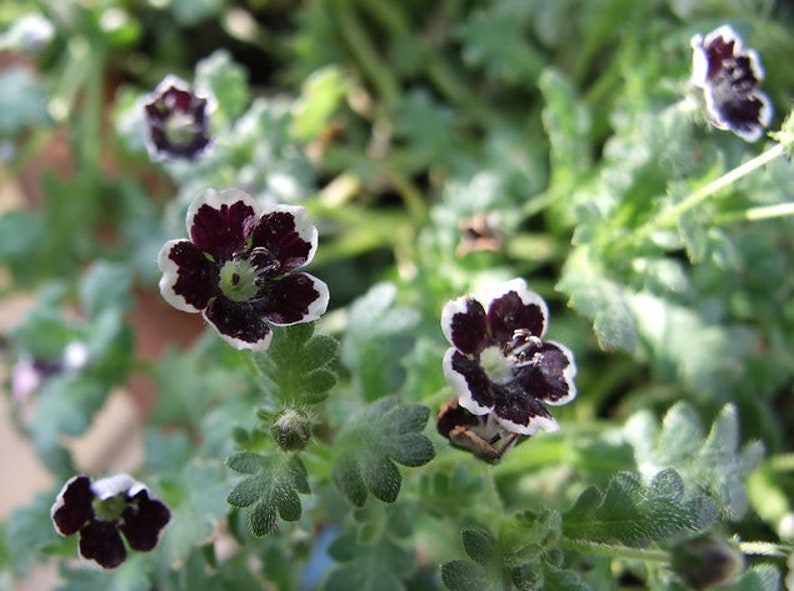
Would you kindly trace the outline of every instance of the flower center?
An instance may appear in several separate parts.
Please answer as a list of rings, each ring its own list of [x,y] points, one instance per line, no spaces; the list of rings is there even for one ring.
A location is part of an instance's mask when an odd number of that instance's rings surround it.
[[[193,141],[198,132],[195,119],[192,114],[178,110],[174,110],[167,118],[165,122],[165,134],[169,142],[179,145],[186,145]]]
[[[100,520],[110,522],[115,522],[119,521],[127,505],[127,498],[124,492],[103,500],[96,498],[93,502],[93,506],[96,517]]]
[[[515,369],[528,366],[538,365],[543,360],[543,355],[539,350],[542,344],[542,340],[526,329],[518,329],[514,331],[512,339],[500,347],[496,345],[487,348],[481,353],[480,363],[489,379],[496,384],[504,384],[513,379]]]
[[[245,259],[233,258],[225,263],[220,270],[220,288],[223,294],[230,299],[237,302],[252,300],[256,295],[259,289],[257,282],[258,270],[250,261]]]

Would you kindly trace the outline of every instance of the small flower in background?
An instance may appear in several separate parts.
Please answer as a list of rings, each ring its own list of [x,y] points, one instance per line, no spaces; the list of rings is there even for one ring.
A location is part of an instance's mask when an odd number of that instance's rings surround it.
[[[574,382],[576,368],[572,352],[563,345],[550,341],[543,341],[548,317],[548,306],[539,295],[529,290],[523,279],[514,279],[499,286],[481,302],[472,296],[464,296],[448,303],[442,311],[442,331],[452,346],[445,354],[443,364],[445,376],[458,398],[459,405],[474,415],[490,415],[503,432],[505,443],[509,445],[515,438],[507,435],[531,436],[539,431],[556,431],[558,424],[543,404],[562,405],[572,400],[576,394]]]
[[[51,509],[50,515],[57,531],[65,537],[80,533],[79,551],[84,558],[96,561],[103,568],[116,568],[126,559],[126,550],[122,534],[131,548],[138,551],[150,551],[156,546],[160,532],[170,520],[170,511],[164,503],[150,497],[147,487],[125,474],[121,474],[92,482],[88,476],[82,475],[75,476],[64,485]]]
[[[143,107],[147,131],[147,148],[152,160],[179,159],[195,160],[205,154],[212,144],[210,133],[210,114],[214,107],[213,97],[201,97],[193,93],[185,82],[175,76],[169,75],[164,78],[152,93],[143,98]]]
[[[456,255],[462,257],[472,252],[483,251],[499,252],[503,247],[503,240],[496,221],[493,216],[489,216],[483,213],[478,213],[472,217],[462,220],[459,225],[461,232],[461,238],[456,250]]]
[[[758,53],[751,49],[743,50],[742,40],[730,26],[724,25],[704,36],[698,34],[692,37],[691,44],[693,49],[692,84],[703,90],[709,119],[712,125],[719,129],[730,130],[748,142],[758,141],[771,121],[772,110],[768,96],[757,88],[765,75]]]
[[[164,245],[158,256],[158,264],[163,274],[159,284],[162,295],[175,308],[188,312],[200,312],[234,348],[262,350],[268,348],[272,335],[270,325],[287,325],[317,320],[325,311],[330,300],[327,285],[312,275],[294,271],[312,261],[318,245],[318,231],[307,219],[306,210],[299,206],[276,205],[259,214],[252,198],[244,192],[234,189],[219,192],[209,189],[198,195],[187,211],[187,224],[190,240],[173,240]]]
[[[60,360],[55,360],[32,357],[28,354],[21,354],[14,365],[11,375],[11,390],[13,397],[18,403],[22,403],[30,397],[42,384],[46,380],[61,374],[67,376],[74,375],[86,366],[89,360],[89,352],[86,344],[78,341],[73,341],[66,346]]]

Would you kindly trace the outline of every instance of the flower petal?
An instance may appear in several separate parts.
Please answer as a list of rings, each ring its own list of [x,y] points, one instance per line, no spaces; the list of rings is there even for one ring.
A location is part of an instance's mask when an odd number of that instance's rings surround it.
[[[461,352],[466,355],[478,355],[488,346],[493,344],[487,330],[485,310],[480,302],[470,296],[465,296],[449,302],[444,306],[441,316],[441,328],[448,341]]]
[[[91,489],[98,499],[105,500],[113,497],[119,494],[123,493],[127,496],[133,496],[142,490],[146,490],[143,484],[135,480],[127,474],[122,473],[98,480],[92,484]]]
[[[762,137],[772,118],[772,111],[769,100],[766,94],[760,91],[756,91],[746,96],[736,96],[735,93],[721,85],[710,88],[705,91],[707,110],[711,124],[720,129],[732,131],[747,142],[754,142]]]
[[[558,423],[543,405],[535,398],[519,390],[511,391],[506,390],[498,394],[493,413],[499,424],[506,430],[511,432],[530,436],[540,431],[547,432],[552,432],[559,429]]]
[[[469,359],[454,348],[448,348],[443,359],[443,368],[446,379],[457,396],[460,406],[468,410],[475,415],[482,415],[492,411],[494,403],[494,394],[491,383],[478,361]]]
[[[557,406],[565,404],[575,398],[577,391],[573,380],[577,372],[573,354],[567,347],[558,343],[547,341],[542,344],[538,352],[541,357],[537,363],[523,366],[515,369],[515,383],[530,396],[549,404]]]
[[[279,274],[290,271],[308,264],[314,257],[318,244],[318,232],[315,226],[309,222],[306,210],[300,206],[278,205],[265,211],[252,227],[250,235],[253,247],[264,247],[272,257],[280,263]]]
[[[93,520],[80,531],[79,551],[84,558],[96,561],[102,567],[108,569],[118,567],[126,559],[126,550],[122,539],[118,531],[115,523],[97,520]]]
[[[59,534],[66,536],[73,535],[78,531],[90,520],[94,517],[93,503],[94,495],[91,486],[90,478],[84,475],[80,475],[72,478],[65,483],[58,495],[55,502],[50,511],[51,518]]]
[[[545,333],[548,314],[548,308],[541,296],[528,288],[526,282],[522,279],[514,279],[497,287],[487,301],[487,320],[491,335],[496,343],[506,343],[512,339],[515,329],[528,329],[533,336],[542,337]]]
[[[166,243],[161,249],[158,255],[158,265],[163,274],[159,283],[160,290],[164,299],[174,307],[182,311],[195,313],[205,308],[211,298],[218,293],[219,285],[218,268],[206,258],[204,254],[191,242],[184,240],[173,240]]]
[[[218,296],[212,300],[204,311],[204,316],[216,329],[224,340],[237,349],[264,350],[268,348],[272,337],[271,329],[249,302],[235,302],[223,296]]]
[[[186,222],[191,240],[200,251],[210,254],[218,265],[230,260],[233,254],[246,246],[246,231],[256,213],[256,206],[252,197],[245,192],[235,189],[228,189],[219,192],[213,189],[206,189],[197,195],[188,209]]]
[[[257,312],[275,325],[286,325],[317,320],[326,311],[329,301],[329,291],[326,283],[308,273],[294,273],[275,281],[267,281],[258,294],[254,306]]]
[[[171,514],[166,505],[157,499],[150,499],[147,490],[142,490],[131,499],[131,504],[124,510],[121,528],[131,548],[138,551],[150,551],[156,546],[160,532],[170,520]]]

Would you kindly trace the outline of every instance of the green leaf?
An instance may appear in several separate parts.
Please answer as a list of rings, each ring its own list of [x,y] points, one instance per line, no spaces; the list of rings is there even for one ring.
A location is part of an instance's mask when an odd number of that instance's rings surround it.
[[[692,407],[681,401],[667,412],[660,431],[653,416],[645,412],[637,413],[627,421],[624,431],[626,438],[634,445],[637,465],[643,467],[644,474],[651,476],[668,468],[673,468],[680,474],[690,491],[697,490],[707,494],[729,520],[739,520],[748,508],[748,500],[743,480],[759,463],[764,453],[762,443],[752,442],[740,448],[738,414],[734,405],[726,405],[718,415],[708,435],[704,436],[702,425],[697,414]]]
[[[404,369],[401,362],[410,349],[413,330],[420,319],[415,309],[395,305],[397,291],[395,285],[383,283],[373,287],[350,307],[348,327],[342,343],[341,359],[352,372],[355,386],[366,400],[372,400],[397,391],[404,381]]]
[[[564,267],[562,277],[556,288],[569,295],[569,304],[578,311],[593,320],[595,334],[600,346],[605,349],[622,349],[631,353],[637,348],[637,327],[624,289],[617,283],[603,276],[598,271],[599,267],[589,259],[586,248],[578,248],[569,258]]]
[[[566,79],[562,73],[554,69],[545,69],[540,77],[539,88],[547,102],[543,110],[543,122],[551,144],[551,165],[552,177],[550,186],[559,196],[581,184],[581,173],[591,168],[591,154],[592,150],[588,136],[590,131],[590,114],[586,107],[578,98],[570,81]]]
[[[336,357],[338,345],[334,339],[325,335],[313,335],[314,325],[309,322],[280,328],[275,333],[269,349],[265,352],[253,355],[257,365],[270,382],[272,394],[285,405],[291,407],[303,405],[317,404],[326,398],[330,389],[336,384],[336,374],[328,367]]]
[[[43,125],[51,122],[47,107],[47,97],[43,87],[34,77],[29,69],[21,67],[9,67],[0,73],[0,135],[11,136],[20,132],[29,127]]]
[[[434,456],[434,449],[429,439],[420,433],[427,421],[429,409],[418,405],[407,405],[400,403],[394,398],[388,397],[371,404],[350,421],[340,433],[334,448],[340,450],[333,467],[333,478],[340,491],[356,506],[364,506],[368,492],[384,502],[393,502],[398,496],[401,486],[401,476],[395,462],[411,466],[420,466],[430,461]]]
[[[294,454],[277,453],[268,456],[247,452],[240,452],[227,459],[227,465],[235,471],[253,475],[238,482],[227,496],[227,502],[236,507],[249,507],[249,526],[252,534],[258,537],[278,532],[277,515],[286,521],[296,521],[301,518],[302,511],[301,502],[298,493],[310,493],[306,468],[298,456]]]
[[[299,141],[308,141],[317,137],[325,128],[334,112],[349,89],[349,83],[339,68],[335,66],[327,66],[311,74],[304,82],[301,89],[301,97],[293,104],[293,119],[290,130],[293,137]]]
[[[102,312],[109,309],[125,312],[131,304],[131,292],[132,278],[128,269],[123,265],[100,261],[93,264],[81,280],[79,288],[79,299],[84,312],[90,317],[95,318]]]
[[[415,559],[411,551],[400,539],[399,531],[404,524],[398,525],[394,522],[411,520],[414,516],[408,516],[390,507],[386,509],[376,509],[364,523],[355,525],[351,531],[346,532],[334,541],[329,549],[329,554],[341,564],[329,574],[325,587],[326,591],[344,591],[352,589],[368,591],[392,590],[397,591],[406,591],[405,581],[415,571]],[[380,523],[373,527],[372,520]],[[369,535],[365,534],[365,530],[370,530]]]
[[[652,353],[653,362],[660,377],[672,383],[682,384],[696,396],[709,400],[729,400],[734,390],[733,386],[742,377],[743,365],[734,363],[736,359],[747,359],[757,346],[758,336],[749,326],[736,323],[725,322],[717,324],[686,306],[678,305],[647,293],[631,295],[628,301],[635,317],[638,331]]]
[[[152,586],[152,573],[147,559],[144,555],[133,553],[128,553],[128,557],[122,565],[111,571],[88,569],[71,569],[62,564],[59,574],[63,581],[61,585],[57,587],[57,591],[148,591]]]
[[[197,90],[207,89],[211,91],[218,103],[218,108],[212,115],[213,119],[218,121],[221,126],[229,127],[241,115],[250,101],[250,93],[248,87],[246,70],[234,62],[230,53],[224,49],[216,51],[196,64],[195,83]],[[197,5],[191,2],[191,7]]]
[[[442,564],[441,569],[441,575],[443,583],[450,591],[499,591],[504,588],[491,579],[486,569],[472,562],[463,560],[453,560]]]
[[[780,573],[774,566],[767,564],[761,564],[755,566],[739,577],[737,581],[724,588],[733,591],[779,591],[781,581]]]
[[[462,532],[462,537],[465,553],[478,564],[485,566],[499,559],[500,554],[497,540],[487,531],[480,529],[467,529]]]
[[[643,485],[637,476],[629,473],[621,473],[615,476],[604,493],[593,487],[584,491],[574,505],[563,517],[563,532],[569,538],[597,543],[620,544],[637,547],[646,547],[652,543],[663,543],[682,535],[701,530],[716,518],[713,506],[703,496],[685,500],[683,480],[674,470],[670,469],[658,473],[647,487]]]

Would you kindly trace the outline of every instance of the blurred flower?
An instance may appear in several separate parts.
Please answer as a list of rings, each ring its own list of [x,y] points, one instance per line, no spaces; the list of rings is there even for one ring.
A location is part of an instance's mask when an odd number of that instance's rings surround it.
[[[448,302],[442,313],[442,330],[452,346],[446,353],[443,362],[445,376],[458,398],[460,406],[477,416],[491,414],[499,426],[508,432],[523,435],[532,435],[539,431],[555,431],[559,426],[543,404],[563,405],[575,397],[576,389],[573,380],[577,372],[572,352],[561,344],[542,340],[549,312],[545,302],[538,294],[529,290],[523,279],[515,279],[498,286],[482,303],[470,295]]]
[[[210,133],[210,120],[209,115],[214,108],[215,103],[212,97],[200,97],[193,93],[185,82],[175,76],[169,75],[164,78],[152,93],[143,98],[143,106],[147,131],[147,148],[152,160],[177,159],[194,160],[204,155],[212,144]]]
[[[60,375],[74,375],[86,366],[89,360],[89,352],[86,344],[78,341],[73,341],[66,346],[60,360],[55,360],[40,358],[36,358],[24,353],[20,355],[13,367],[11,377],[11,389],[14,399],[21,403],[28,399],[42,384],[45,380]]]
[[[126,559],[126,550],[121,533],[131,548],[138,551],[150,551],[156,546],[160,532],[170,520],[170,511],[162,501],[150,498],[147,487],[125,474],[120,474],[91,483],[91,479],[84,475],[75,476],[64,485],[51,509],[50,515],[57,531],[65,537],[80,533],[79,551],[84,558],[96,561],[102,568],[116,568]]]
[[[459,225],[461,232],[461,238],[456,250],[456,255],[460,257],[476,251],[488,251],[499,252],[503,247],[503,240],[494,216],[489,216],[483,213],[478,213],[472,217],[461,221]]]
[[[239,349],[267,349],[273,335],[269,324],[284,325],[314,321],[326,311],[329,298],[327,284],[311,275],[294,271],[312,261],[317,248],[318,236],[316,228],[308,222],[305,208],[297,206],[277,205],[259,214],[252,197],[234,188],[219,192],[209,189],[198,195],[187,211],[187,225],[191,240],[171,240],[163,246],[157,259],[163,275],[160,281],[161,294],[173,307],[188,312],[201,312],[227,342]]]
[[[706,35],[695,34],[690,42],[693,49],[692,84],[704,91],[708,116],[712,125],[719,129],[730,130],[746,141],[753,142],[760,138],[771,121],[772,111],[768,97],[757,88],[765,75],[758,53],[751,49],[743,50],[741,39],[730,26],[724,25]]]
[[[55,28],[52,22],[39,13],[29,13],[20,17],[12,23],[7,30],[0,35],[0,51],[8,49],[29,52],[36,52],[46,47],[51,41],[55,34]]]

